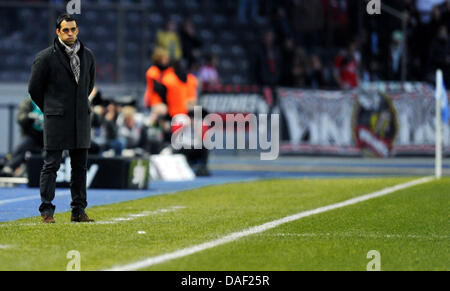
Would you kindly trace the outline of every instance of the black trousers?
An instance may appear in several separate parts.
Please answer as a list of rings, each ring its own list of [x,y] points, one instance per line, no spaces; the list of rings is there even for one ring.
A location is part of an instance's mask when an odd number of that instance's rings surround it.
[[[86,183],[87,165],[88,149],[74,149],[68,151],[71,159],[71,176],[70,187],[72,199],[71,206],[73,215],[78,215],[82,214],[87,206]],[[60,167],[63,150],[46,150],[44,153],[44,163],[40,177],[40,191],[42,204],[40,205],[39,210],[42,214],[54,214],[55,207],[52,203],[55,197],[55,193],[57,172]]]

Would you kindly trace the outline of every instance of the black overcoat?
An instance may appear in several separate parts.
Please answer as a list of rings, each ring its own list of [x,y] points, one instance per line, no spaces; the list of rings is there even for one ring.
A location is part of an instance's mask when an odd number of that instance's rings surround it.
[[[80,59],[81,69],[78,85],[71,69],[69,58],[58,39],[56,38],[53,45],[37,54],[34,61],[29,82],[28,89],[30,95],[32,99],[40,108],[44,114],[44,150],[85,149],[90,148],[91,125],[90,118],[90,104],[88,97],[93,89],[95,81],[95,61],[93,53],[80,42],[81,46],[78,55]]]

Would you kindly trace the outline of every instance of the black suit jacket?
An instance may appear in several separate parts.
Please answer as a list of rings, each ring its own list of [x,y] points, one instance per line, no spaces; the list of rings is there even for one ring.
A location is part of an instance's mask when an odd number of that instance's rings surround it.
[[[32,99],[44,113],[44,149],[49,150],[80,149],[85,149],[90,148],[91,125],[90,118],[90,105],[88,97],[93,89],[95,81],[95,62],[93,53],[80,42],[81,47],[77,55],[80,57],[81,69],[78,85],[71,69],[69,59],[58,39],[56,38],[53,45],[37,54],[32,67],[31,76],[29,81],[28,90]]]

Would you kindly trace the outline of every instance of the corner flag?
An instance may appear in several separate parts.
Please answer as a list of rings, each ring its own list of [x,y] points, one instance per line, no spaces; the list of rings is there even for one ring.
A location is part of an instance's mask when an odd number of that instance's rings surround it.
[[[442,121],[446,123],[448,123],[449,117],[449,110],[447,93],[444,82],[442,82],[442,92],[441,96],[442,100],[441,102],[442,114]]]
[[[435,138],[436,136],[435,151],[435,175],[437,179],[440,179],[442,175],[442,123],[448,123],[449,115],[448,101],[444,83],[442,71],[438,70],[436,74],[436,91],[435,95],[436,103],[436,120],[436,131]]]
[[[449,119],[449,112],[448,99],[444,81],[443,80],[442,72],[441,74],[437,79],[436,89],[436,93],[435,96],[436,100],[440,99],[441,109],[442,122],[444,123],[448,123]],[[439,86],[440,88],[437,87]]]

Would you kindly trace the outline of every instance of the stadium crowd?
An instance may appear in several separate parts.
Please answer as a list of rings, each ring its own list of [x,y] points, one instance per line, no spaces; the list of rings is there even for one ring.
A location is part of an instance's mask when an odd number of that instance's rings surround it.
[[[251,62],[252,83],[265,86],[281,86],[317,89],[343,89],[356,88],[361,81],[402,80],[403,59],[406,58],[404,80],[434,82],[434,75],[437,68],[442,68],[448,87],[450,72],[450,43],[449,39],[450,19],[450,0],[393,0],[386,4],[397,10],[397,17],[383,11],[381,15],[361,16],[361,10],[365,10],[365,1],[341,0],[322,0],[318,1],[296,0],[240,0],[237,9],[237,20],[242,23],[269,21],[269,27],[259,36],[262,44],[249,50],[247,54]],[[172,39],[176,59],[186,59],[190,71],[195,74],[201,83],[220,83],[220,72],[218,57],[212,53],[201,55],[202,42],[196,34],[195,25],[189,17],[178,28],[174,21],[169,21],[166,30],[158,35],[158,44],[168,49]],[[402,21],[399,17],[406,17],[406,28],[404,31]],[[171,32],[170,38],[167,31]]]
[[[381,15],[361,15],[361,11],[365,11],[367,1],[335,0],[307,1],[301,0],[259,1],[266,4],[262,10],[263,15],[270,17],[272,30],[264,34],[261,48],[256,54],[255,66],[256,80],[261,84],[313,88],[338,88],[343,89],[356,87],[360,81],[402,80],[402,59],[406,58],[406,80],[434,82],[434,75],[437,68],[442,68],[448,86],[450,74],[450,44],[448,35],[450,27],[450,0],[394,0],[383,3],[395,9],[398,15],[394,16],[383,10]],[[406,30],[402,30],[402,22],[398,17],[406,17]],[[329,58],[331,48],[336,48],[333,58]]]
[[[237,9],[237,20],[242,23],[261,22],[265,19],[269,19],[269,28],[260,37],[261,45],[249,50],[247,54],[251,62],[252,81],[256,84],[266,86],[282,86],[318,89],[345,89],[358,87],[359,81],[402,80],[402,62],[405,57],[405,80],[433,82],[436,69],[442,68],[448,86],[450,71],[450,43],[449,39],[450,19],[450,0],[394,0],[387,3],[398,12],[397,17],[383,11],[381,15],[361,16],[361,9],[365,10],[365,1],[339,0],[322,0],[318,1],[296,0],[273,1],[269,0],[240,0]],[[178,30],[176,22],[169,21],[166,31],[158,34],[158,43],[167,48],[172,38],[177,59],[186,58],[190,70],[196,75],[201,83],[220,83],[217,55],[211,54],[201,55],[202,43],[196,34],[195,25],[188,17]],[[406,30],[403,29],[401,17],[406,17]],[[171,36],[166,35],[171,30]]]
[[[402,61],[405,57],[405,79],[412,81],[431,81],[436,67],[442,67],[448,87],[450,50],[449,46],[450,0],[394,0],[381,2],[397,11],[397,17],[383,10],[381,15],[367,15],[365,6],[368,1],[342,0],[235,0],[235,19],[226,20],[243,24],[260,23],[268,23],[260,36],[261,46],[248,48],[247,57],[251,62],[251,82],[261,85],[332,89],[354,87],[362,80],[402,80]],[[187,63],[189,70],[197,76],[200,82],[204,81],[216,83],[220,82],[220,60],[213,52],[205,53],[202,48],[203,44],[190,15],[185,15],[185,20],[178,23],[173,19],[158,33],[157,40],[158,44],[172,50],[177,60],[184,59]],[[14,2],[34,3],[43,2],[63,5],[68,1],[56,0],[15,0]],[[118,2],[122,4],[145,4],[144,0],[128,0]],[[91,3],[104,4],[117,3],[109,0],[92,0]],[[402,29],[402,22],[398,17],[405,17],[407,21],[406,30]]]

